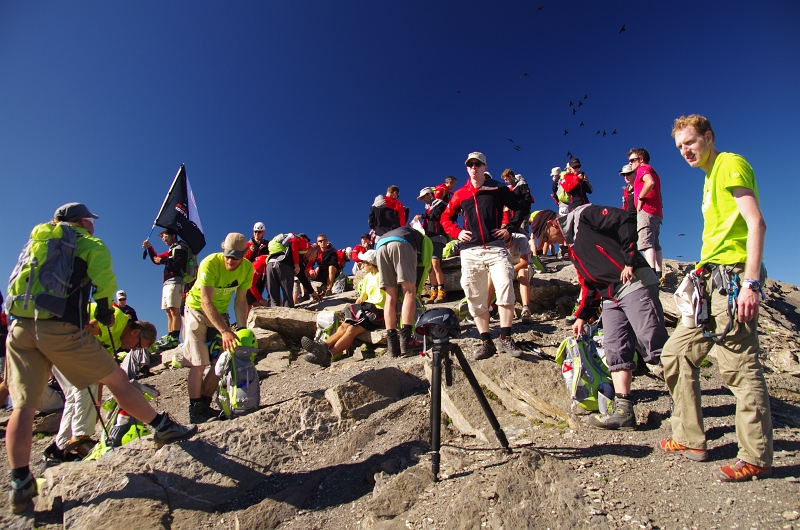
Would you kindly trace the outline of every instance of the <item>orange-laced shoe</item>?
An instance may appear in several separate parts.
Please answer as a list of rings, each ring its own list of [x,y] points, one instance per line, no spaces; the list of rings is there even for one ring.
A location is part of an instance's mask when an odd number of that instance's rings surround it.
[[[724,482],[738,482],[752,479],[753,477],[760,478],[765,478],[771,475],[772,470],[771,466],[760,467],[738,459],[735,463],[723,466],[711,473],[717,479]]]
[[[689,448],[680,444],[672,439],[667,440],[661,440],[658,445],[663,452],[667,454],[683,455],[691,460],[701,462],[708,460],[708,455],[707,451],[703,450]]]

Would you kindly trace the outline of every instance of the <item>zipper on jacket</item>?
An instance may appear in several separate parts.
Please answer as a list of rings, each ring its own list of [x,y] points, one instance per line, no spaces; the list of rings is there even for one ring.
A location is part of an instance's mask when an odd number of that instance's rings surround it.
[[[473,194],[473,200],[476,212],[476,219],[483,245],[483,248],[486,249],[486,242],[483,230],[481,225],[479,209],[477,203],[477,190]]]
[[[610,261],[621,271],[625,268],[621,266],[620,266],[617,261],[614,260],[604,249],[604,248],[599,245],[596,245],[597,250],[600,252]]]

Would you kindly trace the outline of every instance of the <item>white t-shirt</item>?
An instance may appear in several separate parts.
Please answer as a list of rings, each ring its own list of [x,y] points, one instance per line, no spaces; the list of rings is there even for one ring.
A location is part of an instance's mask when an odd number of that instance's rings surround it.
[[[511,245],[507,249],[511,257],[512,264],[515,265],[520,262],[521,256],[530,255],[531,251],[528,239],[524,234],[516,233],[512,233],[512,238]]]

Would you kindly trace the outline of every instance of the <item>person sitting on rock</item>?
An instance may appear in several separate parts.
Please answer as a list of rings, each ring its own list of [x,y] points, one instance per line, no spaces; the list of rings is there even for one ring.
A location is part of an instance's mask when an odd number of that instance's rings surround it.
[[[342,251],[338,251],[330,242],[325,234],[319,234],[317,237],[317,244],[319,248],[318,255],[315,260],[310,260],[306,273],[309,279],[318,281],[323,284],[320,291],[327,295],[331,295],[333,284],[337,278],[343,266],[339,264],[343,257]]]
[[[637,238],[636,219],[621,209],[596,205],[585,205],[574,208],[567,216],[558,217],[551,210],[543,236],[551,242],[569,246],[569,256],[576,269],[581,287],[581,300],[572,329],[576,336],[583,335],[585,321],[595,315],[599,304],[598,293],[602,298],[602,318],[606,358],[614,387],[615,397],[612,412],[606,416],[595,414],[588,419],[589,424],[597,428],[631,430],[637,426],[631,393],[632,371],[635,367],[634,356],[638,342],[639,350],[648,365],[660,365],[661,351],[668,338],[659,294],[659,280],[636,246]]]
[[[311,363],[326,367],[330,366],[332,358],[347,350],[358,336],[364,331],[374,331],[385,328],[384,315],[385,293],[380,287],[380,277],[377,266],[377,252],[371,249],[357,256],[367,272],[359,284],[358,289],[359,295],[354,304],[348,305],[345,309],[345,319],[333,335],[323,343],[314,341],[308,337],[302,337],[301,342],[302,347],[309,352],[302,358]]]
[[[358,256],[366,251],[374,248],[371,237],[368,233],[361,235],[360,244],[353,247],[350,256],[351,260],[354,262],[352,272],[354,276],[361,267],[361,261]]]

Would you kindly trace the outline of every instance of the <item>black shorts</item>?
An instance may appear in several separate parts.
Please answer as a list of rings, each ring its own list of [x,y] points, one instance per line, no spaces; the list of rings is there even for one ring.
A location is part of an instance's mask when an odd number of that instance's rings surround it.
[[[382,309],[377,308],[374,304],[368,303],[354,304],[348,305],[344,312],[345,316],[344,322],[354,326],[359,326],[363,328],[367,331],[375,331],[385,328],[384,313]]]
[[[443,255],[443,250],[445,246],[445,244],[440,242],[432,241],[433,247],[433,249],[432,258],[441,260]]]
[[[322,264],[318,267],[317,272],[317,276],[316,281],[322,283],[324,287],[328,284],[329,278],[329,265]],[[336,269],[335,275],[338,276],[340,272],[338,267],[338,263],[331,263]]]

